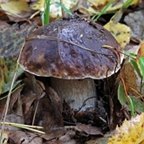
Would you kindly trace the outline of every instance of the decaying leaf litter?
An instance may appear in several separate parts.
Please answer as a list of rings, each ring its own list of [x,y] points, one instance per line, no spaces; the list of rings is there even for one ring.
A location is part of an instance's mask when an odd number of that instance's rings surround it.
[[[44,11],[44,0],[38,1],[18,1],[10,0],[8,1],[0,1],[1,12],[0,13],[0,43],[1,47],[0,54],[1,76],[0,89],[1,99],[0,103],[1,123],[1,143],[29,143],[68,144],[85,143],[89,144],[94,143],[119,143],[138,144],[143,143],[143,114],[138,115],[144,111],[143,100],[143,77],[144,73],[143,46],[143,12],[142,1],[136,0],[119,1],[119,2],[105,0],[97,2],[90,0],[84,2],[75,0],[71,1],[60,1],[56,0],[51,2],[50,9],[50,22],[60,19],[65,14],[70,16],[64,19],[70,23],[74,15],[91,27],[98,29],[95,23],[96,21],[110,31],[120,45],[120,49],[113,48],[110,44],[104,43],[102,47],[115,55],[110,59],[117,58],[123,56],[120,70],[115,74],[102,80],[94,80],[93,86],[96,92],[95,95],[90,97],[95,106],[85,109],[82,108],[88,105],[89,98],[85,99],[81,105],[76,104],[80,109],[71,108],[72,99],[61,98],[61,95],[65,89],[71,89],[74,84],[66,83],[68,87],[61,91],[57,90],[57,82],[45,77],[38,77],[25,72],[26,68],[22,69],[19,66],[17,60],[22,47],[30,40],[32,45],[40,47],[45,42],[50,43],[54,49],[56,44],[54,41],[58,42],[58,46],[64,45],[67,49],[72,51],[71,57],[75,60],[79,52],[82,54],[87,52],[92,54],[94,59],[97,55],[102,58],[98,52],[86,46],[94,36],[81,42],[83,35],[74,39],[66,39],[60,37],[56,40],[52,37],[54,33],[51,33],[50,38],[46,29],[41,30],[42,21],[40,16]],[[45,67],[44,60],[42,54],[49,54],[45,50],[41,54],[34,58],[37,65],[38,58],[40,63],[39,69]],[[67,57],[66,62],[69,67],[70,65],[69,60],[71,59],[69,53],[63,57],[64,50],[60,47],[58,50],[61,55],[61,59]],[[124,119],[128,119],[137,115],[138,116],[130,121],[124,121],[124,125],[115,131],[115,127],[121,125]],[[60,30],[66,30],[66,26],[62,24],[62,28],[58,27],[57,33],[59,33],[57,37],[61,34]],[[72,33],[63,33],[70,38]],[[15,74],[15,83],[12,83]],[[8,93],[12,85],[12,91]],[[77,37],[79,33],[74,32]],[[33,40],[38,41],[33,44]],[[49,58],[54,53],[50,53]],[[82,80],[77,80],[80,84]],[[63,81],[60,85],[65,85]],[[40,45],[41,38],[43,42]],[[94,63],[98,61],[93,59]],[[76,76],[77,72],[72,74]],[[31,47],[26,51],[29,52]],[[82,33],[87,37],[86,33]],[[129,133],[125,133],[127,129]],[[74,48],[75,45],[79,48]],[[28,58],[24,61],[27,62]],[[86,68],[90,71],[89,67]],[[28,55],[32,57],[33,55]]]

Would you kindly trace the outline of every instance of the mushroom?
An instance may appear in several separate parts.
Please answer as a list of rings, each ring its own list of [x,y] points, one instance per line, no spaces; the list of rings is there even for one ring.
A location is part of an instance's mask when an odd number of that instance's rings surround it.
[[[20,66],[26,71],[37,76],[46,77],[50,77],[52,86],[58,94],[60,96],[69,104],[71,108],[77,111],[81,109],[83,111],[95,108],[95,104],[97,99],[96,87],[95,84],[94,79],[103,79],[109,77],[115,73],[119,70],[122,62],[123,57],[120,52],[121,48],[117,42],[111,34],[99,24],[92,24],[84,20],[80,19],[64,19],[55,21],[46,26],[41,27],[34,31],[27,39],[24,47],[22,50],[19,61]]]

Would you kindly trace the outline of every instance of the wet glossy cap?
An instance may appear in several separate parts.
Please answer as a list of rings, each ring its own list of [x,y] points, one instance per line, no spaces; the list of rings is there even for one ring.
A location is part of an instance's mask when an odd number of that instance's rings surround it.
[[[21,56],[19,62],[23,69],[28,72],[38,76],[51,77],[61,78],[66,79],[82,79],[87,78],[100,79],[105,78],[110,76],[119,70],[123,57],[120,53],[120,46],[109,32],[102,27],[101,25],[97,24],[93,25],[83,20],[75,19],[69,20],[59,20],[51,23],[47,26],[42,27],[38,29],[29,36],[21,53]]]

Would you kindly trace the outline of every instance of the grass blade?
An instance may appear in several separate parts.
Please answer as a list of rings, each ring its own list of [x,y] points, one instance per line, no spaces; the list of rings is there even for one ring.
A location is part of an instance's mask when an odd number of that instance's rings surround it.
[[[45,0],[44,11],[41,16],[42,18],[42,24],[45,25],[49,24],[50,14],[50,1],[52,0]]]

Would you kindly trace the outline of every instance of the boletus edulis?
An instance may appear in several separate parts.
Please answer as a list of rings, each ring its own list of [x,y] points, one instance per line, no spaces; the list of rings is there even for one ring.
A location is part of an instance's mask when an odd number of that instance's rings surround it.
[[[43,26],[34,31],[27,39],[21,53],[19,63],[24,70],[28,72],[37,76],[46,77],[50,77],[52,86],[58,94],[60,96],[67,102],[72,109],[77,110],[81,109],[83,111],[90,109],[95,107],[95,101],[97,96],[95,83],[94,82],[95,79],[103,79],[109,77],[118,71],[120,68],[123,57],[119,50],[121,50],[120,46],[111,34],[99,24],[93,24],[89,23],[84,20],[80,19],[65,19],[55,21],[46,26]]]

